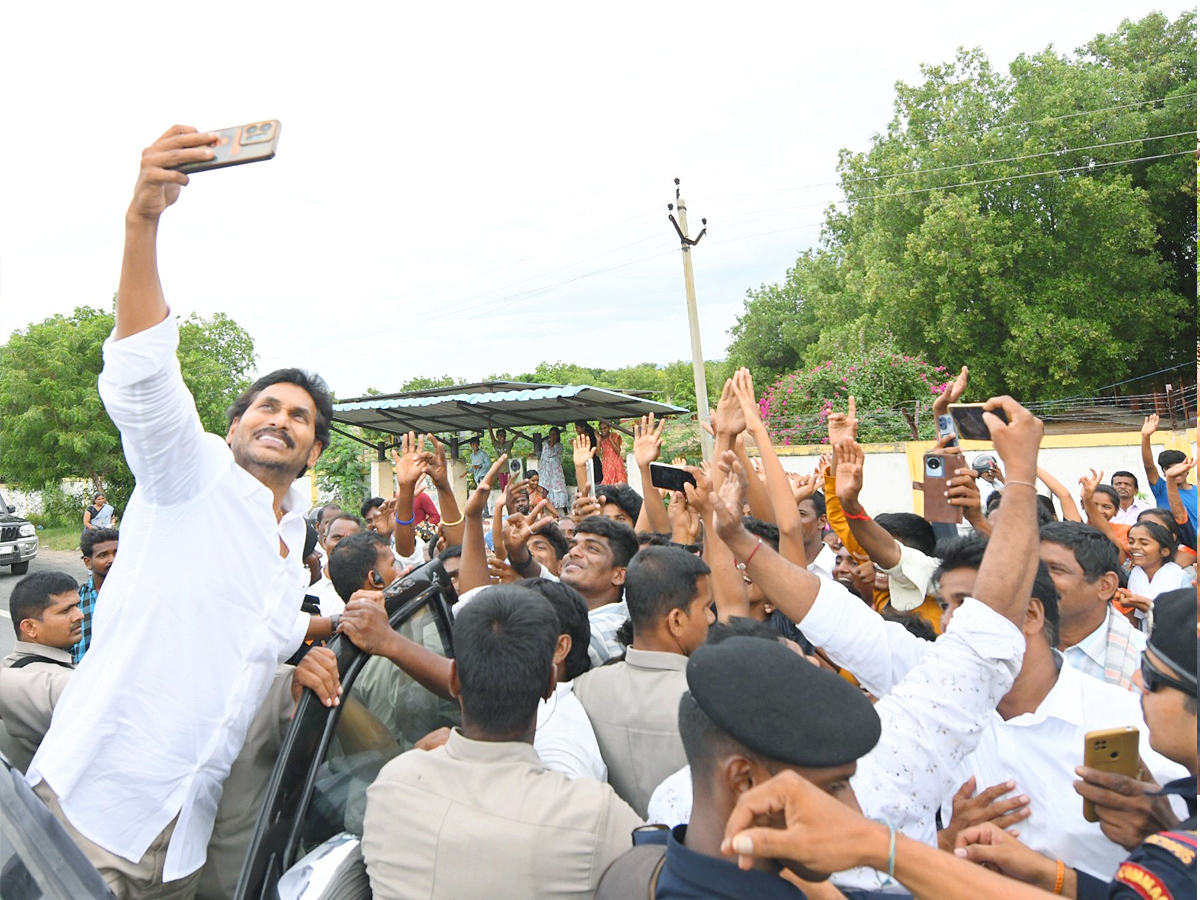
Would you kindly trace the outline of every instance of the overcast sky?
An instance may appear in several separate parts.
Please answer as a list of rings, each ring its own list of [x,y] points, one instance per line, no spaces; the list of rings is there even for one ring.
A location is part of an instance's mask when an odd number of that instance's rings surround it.
[[[480,378],[557,359],[604,367],[682,359],[690,353],[679,245],[666,216],[675,177],[681,177],[694,236],[707,216],[710,232],[693,254],[704,351],[720,359],[747,288],[781,279],[800,251],[816,243],[824,207],[835,198],[837,150],[863,150],[891,117],[895,81],[917,82],[920,64],[950,60],[959,46],[982,46],[996,68],[1052,43],[1062,53],[1157,8],[1174,19],[1188,4],[1103,0],[1006,3],[641,3],[62,4],[8,3],[0,15],[0,87],[6,139],[0,145],[0,336],[78,305],[108,306],[119,276],[123,220],[142,150],[175,121],[208,130],[273,117],[283,124],[278,156],[270,162],[196,175],[163,220],[158,247],[165,294],[177,314],[226,312],[252,334],[262,371],[293,364],[320,370],[340,398],[397,387],[415,374]]]

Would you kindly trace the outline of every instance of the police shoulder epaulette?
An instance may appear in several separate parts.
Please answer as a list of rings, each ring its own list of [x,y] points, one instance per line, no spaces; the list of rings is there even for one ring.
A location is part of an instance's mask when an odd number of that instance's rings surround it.
[[[1194,865],[1196,858],[1196,832],[1192,831],[1159,832],[1145,839],[1145,844],[1158,847],[1170,853],[1186,865]]]
[[[1175,900],[1174,895],[1158,876],[1137,864],[1129,861],[1122,863],[1116,874],[1114,881],[1128,886],[1145,900]]]

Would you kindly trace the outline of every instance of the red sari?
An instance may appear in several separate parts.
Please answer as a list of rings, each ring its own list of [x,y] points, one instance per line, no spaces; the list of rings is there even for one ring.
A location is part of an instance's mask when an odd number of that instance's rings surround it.
[[[607,438],[599,437],[599,443],[602,468],[602,476],[604,484],[628,483],[628,476],[625,461],[622,436],[617,432],[610,432]]]

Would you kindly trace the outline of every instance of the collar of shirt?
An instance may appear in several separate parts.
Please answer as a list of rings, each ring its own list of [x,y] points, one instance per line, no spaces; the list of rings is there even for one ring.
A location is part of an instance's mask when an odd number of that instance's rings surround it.
[[[757,870],[743,871],[733,862],[698,853],[684,846],[687,825],[680,825],[673,829],[667,843],[666,858],[659,882],[661,892],[674,879],[690,890],[686,893],[680,890],[679,895],[712,898],[737,898],[754,897],[763,900],[803,900],[806,894],[779,875]]]
[[[1100,626],[1082,640],[1065,650],[1078,650],[1103,669],[1105,665],[1105,658],[1108,638],[1109,624],[1109,617],[1107,613]]]
[[[836,554],[830,549],[828,545],[823,543],[822,548],[813,562],[807,566],[808,571],[832,580],[832,573],[833,569],[836,565]]]
[[[21,641],[16,641],[13,648],[13,652],[9,658],[14,661],[25,656],[36,656],[72,665],[72,655],[70,650],[65,650],[37,643]]]
[[[1054,649],[1056,660],[1060,664],[1058,676],[1054,685],[1035,711],[1019,715],[1007,720],[1005,724],[1021,727],[1026,727],[1039,724],[1049,718],[1056,718],[1073,725],[1080,726],[1086,724],[1083,705],[1083,680],[1088,677],[1068,665],[1063,665],[1060,652]]]
[[[453,728],[445,745],[445,753],[453,759],[468,762],[494,763],[519,761],[526,762],[539,769],[545,768],[532,744],[519,741],[477,741],[465,737],[458,728]]]
[[[1192,816],[1196,816],[1197,800],[1197,776],[1188,776],[1188,777],[1175,780],[1164,785],[1160,791],[1148,794],[1150,796],[1179,796],[1183,798]]]
[[[680,654],[667,652],[638,650],[631,647],[626,651],[625,663],[635,668],[661,670],[668,670],[685,671],[689,658]]]

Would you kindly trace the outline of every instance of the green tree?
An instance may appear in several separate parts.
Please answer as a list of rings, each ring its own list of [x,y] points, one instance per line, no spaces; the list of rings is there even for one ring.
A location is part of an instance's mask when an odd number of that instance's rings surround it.
[[[797,358],[811,367],[850,349],[897,346],[909,354],[972,367],[972,388],[982,394],[1008,392],[1033,400],[1082,393],[1120,379],[1189,360],[1195,344],[1195,169],[1187,154],[1195,131],[1196,47],[1194,12],[1173,21],[1155,13],[1064,56],[1050,49],[1014,60],[1006,74],[995,70],[980,50],[960,51],[952,62],[923,67],[920,85],[897,84],[894,117],[865,153],[842,152],[839,165],[844,204],[829,210],[819,247],[802,256],[783,282],[749,292],[744,312],[732,332],[731,359],[774,375]],[[1169,157],[1128,164],[1130,159]]]
[[[319,489],[333,494],[333,498],[349,511],[356,511],[361,503],[369,496],[371,450],[364,445],[334,430],[331,434],[330,446],[324,451],[313,469]],[[349,426],[348,431],[358,434],[362,431]]]
[[[102,367],[102,344],[114,328],[113,314],[91,307],[78,307],[71,316],[57,315],[13,334],[0,351],[0,452],[5,475],[22,488],[35,490],[68,478],[82,478],[104,489],[115,506],[123,507],[133,490],[133,479],[124,458],[117,429],[104,410],[97,391],[97,379]],[[206,319],[194,314],[179,323],[180,341],[178,354],[185,382],[197,400],[197,409],[205,429],[224,435],[227,429],[225,410],[247,385],[255,357],[252,337],[231,319],[220,313]]]

